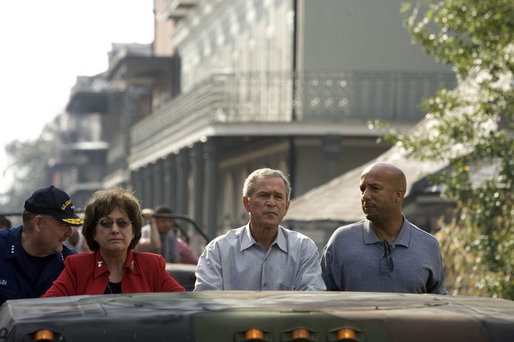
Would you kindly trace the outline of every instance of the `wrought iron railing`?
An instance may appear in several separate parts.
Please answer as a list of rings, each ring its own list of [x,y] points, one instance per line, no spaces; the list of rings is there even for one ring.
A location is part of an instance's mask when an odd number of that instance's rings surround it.
[[[418,106],[424,97],[433,96],[438,88],[444,85],[451,88],[455,85],[455,77],[450,72],[373,72],[356,71],[352,72],[309,72],[297,74],[293,79],[293,73],[273,73],[269,72],[237,74],[214,74],[188,92],[173,99],[133,127],[132,132],[132,145],[137,144],[165,129],[169,133],[180,130],[193,122],[201,121],[206,123],[235,122],[284,122],[297,121],[340,122],[348,120],[365,122],[371,120],[416,122],[425,115]]]

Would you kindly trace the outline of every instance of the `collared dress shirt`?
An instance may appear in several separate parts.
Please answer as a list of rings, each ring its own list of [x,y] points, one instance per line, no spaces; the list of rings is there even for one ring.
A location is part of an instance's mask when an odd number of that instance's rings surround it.
[[[179,248],[176,236],[172,229],[164,234],[159,234],[161,242],[161,246],[153,252],[162,255],[166,261],[166,262],[173,263],[179,262],[180,255],[179,254]],[[150,235],[152,231],[150,224],[142,226],[142,240],[150,241]]]
[[[404,222],[400,231],[393,244],[389,245],[384,241],[379,240],[373,229],[370,221],[366,220],[338,228],[331,237],[324,249],[321,262],[324,280],[328,290],[415,293],[427,293],[446,294],[441,254],[439,244],[435,237],[413,225],[404,216]]]
[[[162,255],[166,261],[166,262],[175,263],[179,261],[179,250],[178,246],[177,239],[174,232],[171,230],[164,234],[160,234],[161,242],[161,247],[155,251],[156,253]]]
[[[321,277],[321,271],[317,247],[311,239],[300,233],[279,226],[276,238],[267,251],[253,239],[248,224],[246,226],[231,230],[224,235],[216,238],[207,245],[199,260],[196,273],[195,291],[212,290],[325,290],[325,286]]]
[[[51,286],[53,281],[57,278],[64,268],[64,260],[68,256],[78,252],[63,245],[63,251],[47,257],[42,270],[38,264],[38,260],[43,258],[30,257],[24,250],[21,244],[21,238],[22,226],[14,228],[0,230],[0,305],[5,301],[11,299],[31,298],[40,297]]]
[[[108,284],[110,272],[102,258],[100,252],[96,251],[95,253],[81,253],[66,259],[64,270],[48,291],[41,297],[54,297],[63,296],[104,294]],[[182,292],[186,290],[172,278],[165,270],[165,261],[162,256],[151,253],[138,253],[128,250],[121,285],[122,293],[170,292]]]

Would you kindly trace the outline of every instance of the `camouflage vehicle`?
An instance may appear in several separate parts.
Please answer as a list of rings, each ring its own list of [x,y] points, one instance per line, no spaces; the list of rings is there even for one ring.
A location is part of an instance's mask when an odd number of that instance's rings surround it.
[[[402,341],[512,341],[514,337],[514,301],[490,298],[408,294],[344,292],[303,292],[281,291],[263,292],[239,291],[225,292],[124,294],[9,300],[0,308],[0,342],[10,341],[200,341]]]

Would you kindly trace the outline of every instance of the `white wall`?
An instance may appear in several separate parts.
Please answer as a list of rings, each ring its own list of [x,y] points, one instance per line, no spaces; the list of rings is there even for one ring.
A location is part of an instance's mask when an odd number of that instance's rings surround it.
[[[298,65],[300,70],[343,70],[347,71],[368,70],[392,70],[409,71],[450,70],[447,66],[436,64],[434,60],[424,55],[421,46],[411,44],[411,37],[402,24],[407,15],[400,13],[401,5],[405,0],[299,0],[299,56]]]
[[[203,0],[192,16],[181,22],[177,26],[174,35],[179,53],[182,59],[182,91],[186,92],[199,82],[214,73],[260,71],[278,71],[291,70],[292,56],[292,20],[288,20],[291,16],[291,2],[286,0],[234,0],[230,1],[212,0]]]

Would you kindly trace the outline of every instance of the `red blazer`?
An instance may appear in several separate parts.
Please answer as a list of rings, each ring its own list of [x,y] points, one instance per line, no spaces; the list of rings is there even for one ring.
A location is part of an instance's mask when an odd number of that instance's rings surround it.
[[[109,271],[102,258],[99,251],[92,253],[82,253],[68,256],[65,260],[64,265],[64,269],[60,275],[42,297],[54,297],[63,296],[104,294],[106,288],[109,281]],[[167,292],[182,292],[186,290],[179,284],[166,272],[165,267],[166,262],[161,255],[150,253],[139,253],[128,250],[124,273],[121,283],[122,293]]]

